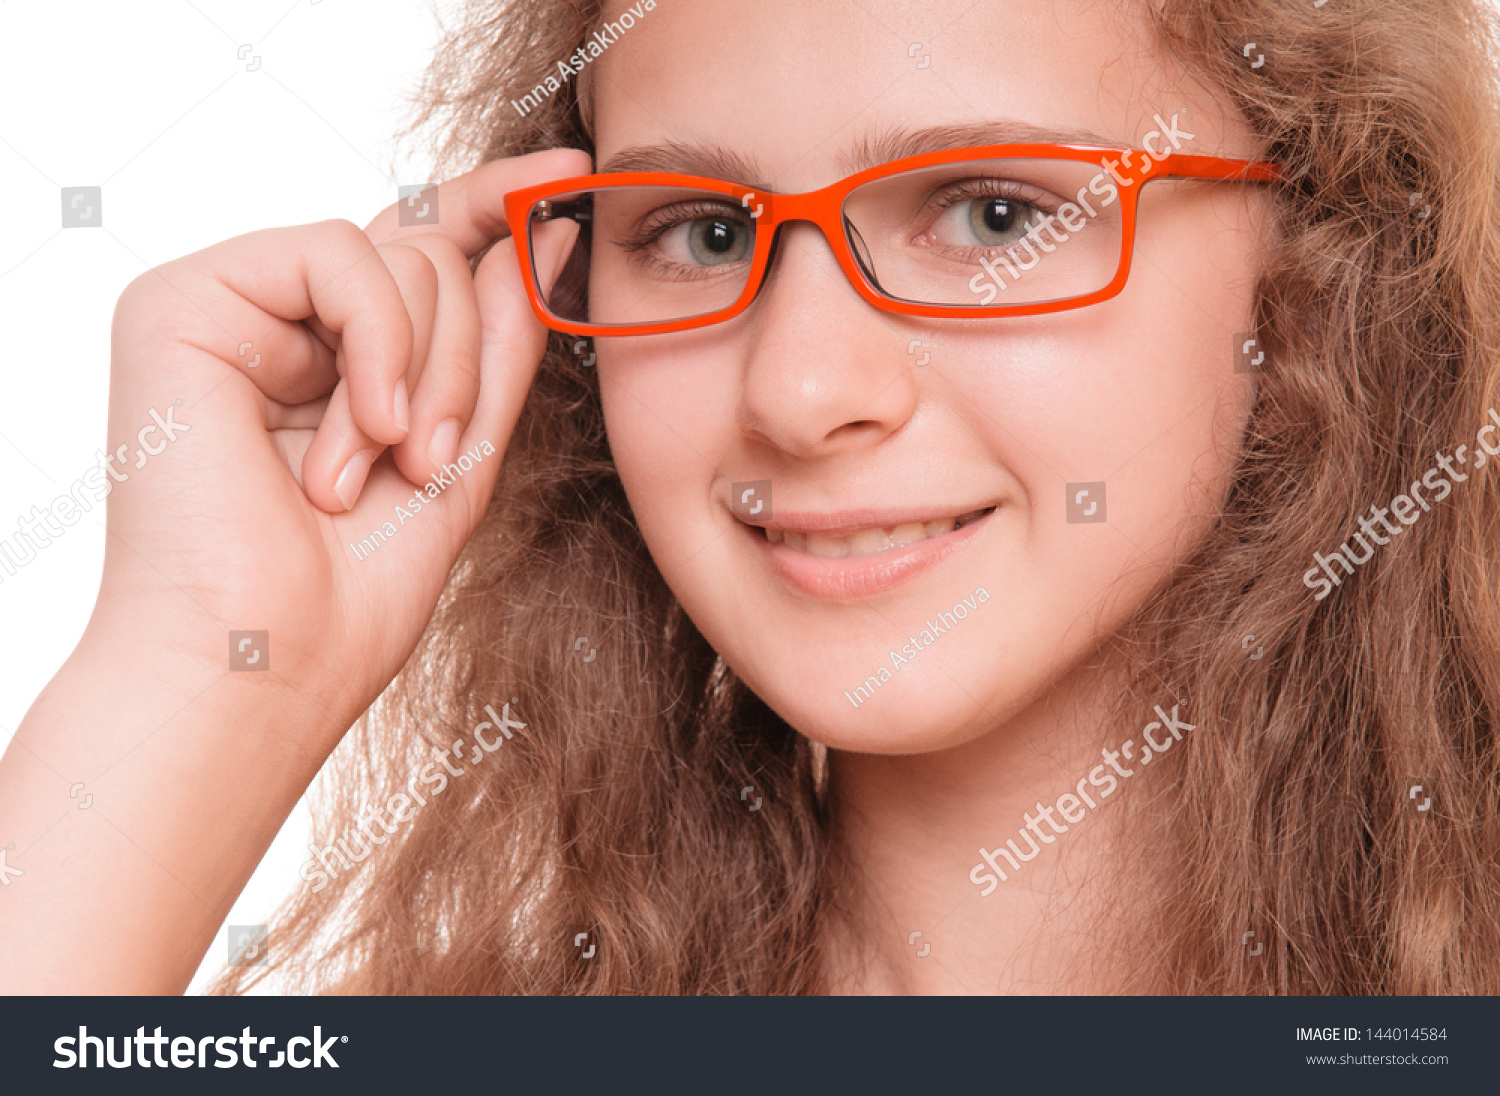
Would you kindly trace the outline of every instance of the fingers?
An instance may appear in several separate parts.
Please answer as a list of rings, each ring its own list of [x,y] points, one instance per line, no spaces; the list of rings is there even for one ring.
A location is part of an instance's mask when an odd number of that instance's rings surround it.
[[[509,238],[495,245],[476,270],[474,282],[480,318],[480,388],[473,417],[459,445],[465,451],[488,442],[502,453],[507,445],[542,356],[548,333],[532,311],[524,290],[514,242]],[[578,228],[573,221],[562,220],[538,226],[533,235],[538,275],[544,289],[550,289],[576,239]],[[487,506],[500,462],[482,464],[484,476],[468,476],[459,481],[470,503],[471,527],[476,524]]]
[[[326,395],[344,362],[351,418],[361,433],[383,445],[396,444],[407,437],[407,391],[404,382],[413,355],[414,335],[400,285],[370,239],[351,222],[334,220],[311,225],[252,232],[190,257],[192,263],[255,308],[231,311],[231,315],[205,331],[206,348],[224,361],[234,363],[266,396],[287,404]],[[324,337],[303,321],[316,316],[320,331],[338,336],[337,355]],[[239,353],[247,341],[253,348],[251,355]],[[174,264],[167,264],[162,274],[172,276]]]
[[[342,369],[353,421],[361,433],[385,445],[403,441],[409,429],[409,398],[406,379],[418,342],[399,282],[374,245],[349,222],[330,222],[339,226],[339,237],[348,236],[347,249],[359,257],[327,281],[309,279],[312,301],[317,317],[332,331],[340,334],[339,358],[355,367]],[[364,241],[363,250],[354,241],[355,235]],[[366,295],[372,289],[379,295]]]
[[[403,237],[402,246],[422,254],[433,270],[437,285],[436,314],[426,318],[431,331],[424,368],[413,382],[411,406],[411,431],[406,440],[394,448],[394,456],[399,470],[412,482],[421,483],[457,457],[461,432],[472,415],[480,384],[479,361],[480,321],[469,260],[447,236],[435,235]]]
[[[302,460],[302,483],[311,501],[331,513],[352,509],[372,464],[385,448],[384,440],[365,429],[355,409],[357,373],[350,370],[346,339],[339,347],[337,361],[342,378],[333,392],[321,423]],[[377,254],[395,283],[410,330],[411,352],[405,376],[399,378],[394,394],[394,414],[398,426],[407,430],[410,416],[410,390],[418,385],[429,361],[440,291],[437,269],[424,250],[401,242],[378,247]]]
[[[268,400],[266,404],[265,417],[265,428],[269,431],[302,430],[316,431],[324,416],[331,398],[327,397],[293,404],[285,404]]]
[[[593,165],[587,153],[572,149],[554,149],[510,159],[491,161],[463,175],[436,185],[439,217],[436,224],[401,228],[399,220],[401,202],[393,203],[374,218],[364,231],[372,240],[380,242],[436,232],[449,237],[466,257],[472,258],[493,241],[511,234],[504,215],[503,200],[507,192],[557,179],[590,173]]]
[[[492,163],[438,186],[439,224],[401,228],[398,204],[383,210],[364,232],[342,220],[248,234],[190,257],[183,275],[207,276],[230,291],[229,308],[190,341],[239,369],[268,400],[287,408],[318,402],[325,412],[299,469],[306,493],[314,504],[331,513],[352,509],[372,463],[389,446],[404,477],[422,483],[466,446],[484,440],[503,452],[547,337],[531,312],[511,244],[484,264],[482,299],[468,260],[498,238],[509,237],[502,201],[510,190],[591,170],[587,153],[563,149]],[[578,229],[569,221],[536,232],[537,265],[549,287]],[[303,424],[306,416],[267,411],[268,419]],[[475,427],[476,406],[484,412],[484,422]]]
[[[457,457],[461,432],[471,417],[479,389],[479,317],[468,260],[446,235],[405,236],[401,242],[381,245],[378,249],[400,288],[413,328],[413,359],[406,378],[410,396],[410,433],[393,451],[398,468],[412,483],[424,482]],[[368,468],[368,454],[384,448],[354,422],[346,394],[330,401],[326,416],[303,462],[303,481],[317,504],[349,510],[357,499]]]
[[[329,399],[324,417],[301,462],[301,483],[310,500],[327,512],[341,512],[353,508],[371,467],[385,447],[354,425],[348,384],[341,380]]]
[[[439,224],[401,228],[398,202],[385,210],[365,229],[383,257],[403,245],[425,256],[436,279],[436,296],[409,287],[402,271],[394,272],[413,320],[413,352],[424,359],[407,375],[410,398],[409,436],[392,451],[398,468],[407,479],[420,484],[454,461],[462,448],[485,441],[503,451],[545,343],[545,331],[532,317],[511,246],[506,276],[491,287],[511,297],[503,307],[492,304],[488,321],[482,316],[468,260],[499,237],[510,235],[503,213],[503,198],[510,190],[592,168],[588,155],[576,150],[554,150],[512,160],[496,161],[438,186]],[[379,438],[359,428],[353,389],[347,403],[336,390],[323,425],[304,459],[303,477],[310,499],[326,509],[352,509],[380,447]],[[486,323],[495,360],[504,361],[505,391],[497,396],[504,408],[487,438],[476,437],[470,421],[480,395]],[[544,260],[559,267],[576,234],[576,227],[568,223],[545,235],[552,245]],[[527,331],[523,337],[510,330],[519,323]]]

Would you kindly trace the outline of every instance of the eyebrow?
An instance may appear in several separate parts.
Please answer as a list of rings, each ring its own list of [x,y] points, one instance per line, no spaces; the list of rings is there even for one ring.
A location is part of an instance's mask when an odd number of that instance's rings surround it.
[[[945,125],[916,129],[897,127],[863,137],[837,158],[839,170],[846,176],[877,165],[926,153],[978,146],[1020,143],[1048,143],[1122,148],[1133,147],[1116,139],[1084,131],[1046,128],[1014,120]],[[725,146],[671,141],[659,144],[628,147],[612,156],[601,169],[603,173],[659,171],[715,178],[774,193],[754,161]]]

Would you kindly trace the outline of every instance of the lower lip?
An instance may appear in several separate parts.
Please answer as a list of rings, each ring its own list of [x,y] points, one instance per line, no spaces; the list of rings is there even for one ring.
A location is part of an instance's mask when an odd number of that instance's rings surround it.
[[[898,549],[892,549],[869,556],[836,558],[819,557],[781,545],[771,545],[760,528],[742,525],[746,533],[764,554],[772,570],[803,592],[815,597],[833,600],[867,598],[887,591],[938,565],[971,540],[999,509],[989,513],[951,532]]]

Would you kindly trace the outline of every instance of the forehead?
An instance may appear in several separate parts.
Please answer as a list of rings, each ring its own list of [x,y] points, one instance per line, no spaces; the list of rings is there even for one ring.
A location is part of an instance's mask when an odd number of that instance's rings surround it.
[[[773,189],[815,189],[874,162],[897,158],[914,140],[949,147],[996,142],[969,138],[982,129],[1023,140],[1046,139],[1133,146],[1154,126],[1152,115],[1188,111],[1196,153],[1249,154],[1253,144],[1218,99],[1196,84],[1155,46],[1143,7],[1127,0],[924,0],[917,4],[894,0],[657,0],[655,7],[615,0],[605,5],[607,21],[632,12],[631,24],[594,63],[591,88],[598,164],[618,169],[668,169],[723,176]],[[703,149],[730,154],[724,170],[700,171]]]

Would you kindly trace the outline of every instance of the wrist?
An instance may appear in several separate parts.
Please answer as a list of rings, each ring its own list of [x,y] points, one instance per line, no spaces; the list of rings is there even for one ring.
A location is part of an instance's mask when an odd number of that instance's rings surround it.
[[[234,672],[211,663],[160,638],[149,621],[137,620],[126,634],[98,620],[32,706],[0,764],[0,844],[13,843],[13,867],[26,873],[6,896],[0,940],[0,966],[17,985],[48,992],[181,992],[250,875],[338,737],[326,730],[327,718],[267,672]],[[59,952],[34,947],[43,938],[68,942]]]
[[[205,740],[224,739],[238,761],[299,783],[298,796],[363,708],[347,695],[346,683],[330,670],[309,678],[310,660],[297,655],[307,644],[287,639],[290,628],[256,618],[225,622],[206,610],[161,612],[159,606],[101,596],[84,634],[59,674],[72,688],[107,692],[120,704],[151,709],[147,719],[167,719],[180,710],[189,715]]]
[[[356,714],[343,723],[329,703],[312,701],[276,669],[264,638],[257,636],[231,666],[229,635],[213,620],[157,622],[135,613],[122,628],[97,611],[76,648],[45,689],[22,725],[44,718],[48,736],[69,739],[94,771],[129,755],[151,763],[151,780],[175,778],[214,782],[225,767],[254,782],[268,807],[293,806]]]

